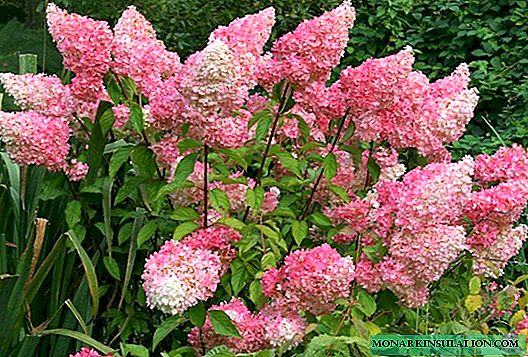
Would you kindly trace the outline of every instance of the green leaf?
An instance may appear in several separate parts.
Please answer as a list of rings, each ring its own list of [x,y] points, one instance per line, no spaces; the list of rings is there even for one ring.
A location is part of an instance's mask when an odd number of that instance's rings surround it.
[[[206,310],[204,305],[201,301],[196,305],[194,306],[189,309],[189,316],[190,320],[193,325],[198,327],[202,327],[205,322],[206,316]]]
[[[272,252],[267,252],[261,259],[261,264],[262,270],[266,270],[271,268],[275,268],[277,263],[277,260],[274,253]]]
[[[139,145],[134,147],[131,153],[131,157],[139,176],[154,177],[157,171],[157,164],[156,164],[153,151],[145,145]]]
[[[178,240],[179,240],[187,235],[191,233],[200,227],[199,225],[193,222],[185,222],[177,226],[173,234],[173,239]]]
[[[143,244],[153,236],[155,232],[158,227],[157,221],[153,220],[147,223],[143,226],[139,232],[137,239],[137,245],[140,249],[141,248]]]
[[[212,207],[218,212],[227,211],[230,209],[230,204],[229,199],[226,193],[219,189],[215,188],[215,189],[209,191],[210,202]]]
[[[465,301],[465,306],[469,313],[473,313],[479,309],[481,306],[482,308],[482,303],[483,303],[481,295],[474,294],[476,295],[468,295]]]
[[[155,350],[159,343],[165,338],[173,331],[185,321],[184,318],[175,316],[169,318],[161,323],[154,333],[153,340],[152,350]],[[205,310],[204,315],[205,317]]]
[[[245,285],[245,281],[247,273],[246,269],[243,264],[240,260],[237,259],[232,262],[230,267],[231,271],[231,285],[233,289],[233,295],[237,295],[243,289]]]
[[[358,300],[360,305],[359,307],[367,316],[371,316],[376,310],[376,303],[374,299],[370,294],[363,290],[360,290],[358,294]]]
[[[469,284],[469,290],[470,294],[478,294],[480,293],[481,283],[480,279],[478,276],[474,276],[470,279]]]
[[[284,152],[282,153],[277,153],[276,155],[278,158],[280,162],[284,167],[295,175],[300,178],[302,178],[302,171],[299,163],[297,159],[295,159],[290,153],[286,153]]]
[[[261,121],[265,118],[272,118],[273,115],[271,111],[272,110],[266,109],[263,110],[255,113],[248,123],[248,130],[249,130],[257,123]]]
[[[69,228],[72,229],[79,223],[81,222],[81,204],[79,201],[75,200],[73,201],[69,201],[66,207],[65,212],[66,221]]]
[[[257,308],[260,309],[267,301],[267,299],[263,292],[262,287],[262,286],[259,280],[254,280],[250,285],[249,290],[250,294],[250,298]]]
[[[123,348],[126,352],[131,354],[131,356],[136,357],[149,357],[149,352],[147,348],[143,346],[134,344],[123,344],[122,346]]]
[[[142,133],[143,131],[144,123],[143,112],[141,108],[138,104],[135,103],[131,105],[130,110],[130,117],[129,121],[130,121],[133,127],[138,133]]]
[[[246,202],[253,211],[258,211],[261,207],[264,200],[265,193],[263,188],[259,186],[254,189],[252,189],[248,187],[246,190]]]
[[[112,258],[108,256],[104,256],[106,257],[103,257],[103,262],[106,268],[111,275],[113,277],[117,280],[121,280],[119,267],[116,261]]]
[[[191,173],[193,173],[196,161],[199,155],[195,153],[196,154],[191,154],[184,157],[179,163],[176,169],[174,177],[174,184],[179,186],[183,184],[187,179]]]
[[[226,336],[237,337],[241,337],[236,327],[228,315],[224,311],[218,310],[210,310],[209,313],[210,320],[214,330],[217,334]]]
[[[115,350],[97,341],[91,337],[78,331],[74,331],[66,329],[52,329],[48,330],[40,331],[36,334],[41,336],[48,335],[52,334],[64,336],[76,339],[84,344],[94,348],[101,352],[105,354],[112,354]]]
[[[106,111],[111,111],[112,104],[105,101],[101,101],[98,107],[95,120],[91,132],[91,136],[88,145],[87,158],[86,162],[89,167],[89,171],[84,181],[86,184],[90,184],[94,182],[98,174],[106,144],[106,135],[103,131],[101,123],[101,118]]]
[[[331,221],[327,216],[320,212],[317,212],[310,215],[311,218],[317,226],[323,227],[330,227],[332,226],[332,222]]]
[[[328,188],[334,193],[342,200],[347,203],[350,201],[350,198],[346,190],[339,186],[330,184],[329,186],[328,184]]]
[[[259,141],[263,140],[267,137],[273,118],[271,115],[266,115],[261,118],[258,122],[258,124],[255,133],[255,141]]]
[[[304,221],[298,221],[296,220],[292,222],[292,232],[295,242],[300,246],[303,240],[308,234],[308,226],[306,222]]]
[[[81,245],[76,236],[74,232],[70,230],[67,235],[72,242],[81,260],[83,267],[85,271],[85,275],[88,286],[92,300],[92,316],[94,317],[97,315],[99,303],[99,297],[98,293],[99,289],[97,278],[93,264],[91,260],[84,249]]]
[[[147,179],[144,177],[132,177],[126,181],[124,185],[120,188],[115,198],[114,203],[116,205],[120,203],[137,191],[139,185],[143,184]]]
[[[323,167],[325,169],[323,170],[325,177],[329,180],[336,176],[337,172],[337,168],[338,166],[337,161],[334,154],[330,153],[325,156],[323,163]]]
[[[171,213],[170,218],[174,220],[183,221],[194,221],[200,219],[200,215],[195,209],[188,207],[181,207],[176,209]]]
[[[371,179],[371,181],[375,183],[378,179],[380,174],[380,168],[372,156],[370,156],[368,161],[367,164],[368,171],[370,175]]]
[[[190,138],[183,138],[178,144],[178,150],[179,150],[181,154],[188,150],[200,148],[202,147],[202,143]]]
[[[131,147],[122,147],[124,148],[119,148],[112,156],[110,160],[109,167],[109,176],[113,178],[119,170],[123,164],[127,162],[128,160],[131,149]]]

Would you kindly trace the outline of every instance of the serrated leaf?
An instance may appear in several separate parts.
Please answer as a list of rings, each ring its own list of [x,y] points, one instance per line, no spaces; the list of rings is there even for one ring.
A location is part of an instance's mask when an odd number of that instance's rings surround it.
[[[276,155],[278,158],[280,162],[284,167],[295,175],[300,178],[302,178],[302,171],[299,163],[297,159],[295,159],[290,153],[286,153],[282,152],[284,153],[277,153]]]
[[[330,227],[332,226],[332,222],[331,221],[327,216],[320,212],[317,212],[310,215],[311,219],[313,220],[315,224],[321,227]]]
[[[243,289],[245,285],[246,273],[246,269],[241,261],[235,259],[230,266],[231,272],[231,285],[233,289],[233,295],[237,295]]]
[[[157,222],[155,221],[150,221],[144,225],[141,229],[138,234],[137,241],[137,248],[141,248],[143,244],[153,236],[158,227]]]
[[[256,141],[260,141],[266,138],[270,128],[273,118],[272,116],[263,116],[258,122],[257,127],[255,131],[255,139]]]
[[[248,130],[250,130],[255,124],[259,122],[264,118],[268,117],[271,118],[273,114],[272,114],[271,110],[267,109],[264,109],[264,110],[256,112],[248,122]]]
[[[210,320],[214,330],[217,334],[226,336],[237,337],[241,337],[236,326],[234,324],[230,318],[224,311],[218,310],[210,310],[209,313]]]
[[[138,133],[142,133],[143,131],[144,123],[143,112],[140,106],[134,103],[130,108],[130,116],[129,120],[131,123],[133,127]]]
[[[205,322],[206,316],[206,310],[204,305],[203,302],[199,302],[198,304],[194,306],[189,309],[189,316],[190,320],[193,325],[198,327],[202,327]]]
[[[335,155],[332,153],[328,153],[325,157],[323,161],[323,166],[324,170],[323,170],[325,177],[329,180],[336,176],[338,164]]]
[[[250,294],[250,298],[257,308],[259,309],[266,303],[267,299],[263,292],[261,284],[259,280],[254,280],[250,285],[249,290]]]
[[[132,356],[135,357],[149,357],[149,352],[147,348],[143,346],[134,344],[123,344],[124,350]]]
[[[121,280],[119,267],[116,261],[112,258],[108,256],[104,256],[106,257],[103,257],[103,262],[105,266],[105,267],[112,277],[113,277],[117,280]]]
[[[177,226],[173,234],[173,239],[178,240],[179,240],[187,235],[191,233],[200,227],[199,225],[193,222],[185,222]]]
[[[178,150],[182,153],[183,153],[188,150],[193,149],[201,148],[202,144],[199,142],[193,139],[189,138],[185,138],[179,142],[178,145]]]
[[[171,213],[170,218],[174,220],[183,221],[192,221],[200,219],[200,214],[193,209],[194,208],[186,207],[181,207],[176,209]]]
[[[187,179],[189,175],[193,173],[198,154],[194,153],[196,154],[191,154],[184,157],[179,163],[175,171],[173,183],[178,186],[183,184]]]
[[[228,211],[230,208],[230,204],[229,199],[226,193],[219,189],[214,189],[210,191],[209,192],[209,196],[211,205],[215,210],[219,212],[224,211]]]
[[[469,284],[469,290],[470,294],[479,294],[480,290],[481,284],[480,278],[478,276],[474,276],[470,279]]]
[[[275,268],[277,263],[277,260],[274,253],[272,252],[267,252],[261,259],[261,264],[262,270],[266,270],[271,268]]]
[[[109,167],[109,177],[114,177],[115,175],[119,170],[123,164],[127,162],[130,154],[131,148],[129,147],[122,147],[124,148],[120,148],[116,151],[115,151],[110,160]]]
[[[468,295],[465,301],[465,306],[469,313],[472,313],[478,310],[482,305],[482,297],[479,295]]]
[[[359,307],[367,316],[371,316],[376,310],[376,303],[374,299],[370,294],[363,290],[360,290],[358,294],[358,300],[360,305]]]
[[[308,232],[308,226],[306,222],[304,221],[298,221],[296,220],[292,222],[292,232],[295,242],[300,246],[304,238],[307,236]]]

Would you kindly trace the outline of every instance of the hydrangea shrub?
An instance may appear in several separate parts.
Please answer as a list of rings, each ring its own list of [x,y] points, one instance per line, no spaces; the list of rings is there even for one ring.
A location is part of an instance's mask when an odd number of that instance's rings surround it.
[[[94,224],[105,238],[97,249],[104,253],[104,266],[122,289],[121,299],[110,298],[107,305],[118,310],[131,299],[130,290],[144,298],[137,307],[163,321],[154,335],[153,352],[160,341],[176,329],[180,346],[188,345],[187,353],[202,355],[223,345],[235,353],[255,353],[266,349],[296,355],[316,349],[324,340],[356,345],[364,353],[369,334],[383,331],[407,331],[396,321],[383,321],[376,302],[391,302],[390,315],[433,304],[440,280],[454,272],[471,275],[470,291],[461,295],[470,314],[485,308],[483,298],[493,302],[495,318],[501,318],[507,309],[497,306],[498,286],[481,293],[480,282],[499,278],[526,239],[528,228],[518,222],[528,201],[528,152],[522,147],[503,148],[493,155],[480,155],[453,162],[446,146],[461,138],[478,102],[478,90],[469,87],[469,67],[461,63],[451,75],[431,83],[424,72],[413,70],[414,56],[410,46],[384,58],[369,59],[356,67],[346,68],[330,83],[332,71],[341,62],[355,18],[355,10],[347,0],[333,10],[306,21],[265,49],[276,18],[272,7],[237,20],[212,32],[204,48],[183,60],[158,40],[152,26],[133,6],[127,9],[112,29],[108,23],[69,13],[50,3],[47,8],[47,24],[68,72],[64,78],[39,74],[0,74],[0,82],[22,110],[13,113],[0,112],[0,135],[11,161],[23,167],[35,165],[64,174],[73,190],[102,195],[104,221]],[[87,231],[69,219],[69,228],[84,239]],[[129,212],[134,209],[149,218],[143,225]],[[517,314],[515,328],[522,331],[527,321]],[[122,337],[121,352],[136,350]],[[508,313],[524,311],[517,298]],[[100,355],[86,347],[74,356]],[[167,334],[166,325],[176,322]]]

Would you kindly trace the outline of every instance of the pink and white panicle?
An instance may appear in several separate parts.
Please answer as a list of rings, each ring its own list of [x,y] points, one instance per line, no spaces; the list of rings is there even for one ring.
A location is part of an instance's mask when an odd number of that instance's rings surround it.
[[[23,110],[31,110],[41,114],[61,118],[69,118],[74,111],[74,102],[68,86],[63,85],[59,78],[55,76],[47,76],[43,74],[24,74],[20,75],[9,73],[0,73],[0,81],[4,87],[5,91],[14,98],[16,104]]]
[[[250,15],[234,20],[227,26],[218,27],[209,37],[209,43],[219,40],[226,44],[235,55],[235,59],[242,70],[242,77],[246,79],[250,88],[255,85],[257,67],[263,63],[262,53],[264,46],[268,40],[273,26],[275,22],[275,11],[271,6],[255,14]]]
[[[355,11],[349,0],[345,0],[339,7],[320,16],[303,22],[294,31],[283,36],[274,43],[272,49],[272,56],[261,69],[260,81],[264,87],[269,87],[283,79],[302,87],[317,81],[326,81],[332,69],[338,65],[348,42],[349,30],[353,25],[355,18]]]
[[[267,305],[259,312],[258,316],[265,327],[264,332],[264,338],[269,348],[285,348],[290,349],[295,347],[301,343],[305,335],[305,330],[307,326],[307,322],[297,312],[286,309],[282,306],[280,301],[275,301]]]
[[[242,238],[241,234],[237,231],[227,226],[216,225],[211,227],[203,228],[194,232],[182,240],[182,243],[192,248],[196,249],[209,250],[217,254],[220,258],[222,266],[222,272],[227,271],[231,262],[236,257],[236,252],[232,245]]]
[[[70,354],[69,357],[101,357],[103,356],[93,349],[87,347],[83,347],[80,351],[75,354]],[[108,354],[104,356],[111,356],[111,354]]]
[[[229,348],[235,353],[244,353],[255,352],[260,350],[266,348],[264,337],[264,325],[262,320],[248,309],[240,299],[233,297],[231,301],[210,307],[210,310],[219,310],[225,312],[230,318],[237,328],[241,338],[235,337],[229,337],[216,334],[208,316],[201,330],[195,327],[191,330],[188,339],[190,345],[194,347],[196,352],[200,355],[203,346],[207,351],[216,346],[224,345]]]
[[[281,299],[289,304],[295,309],[308,311],[314,314],[324,314],[332,311],[335,307],[334,302],[340,298],[347,298],[350,293],[349,288],[354,276],[354,265],[351,257],[343,257],[327,243],[312,249],[302,249],[292,252],[285,258],[283,266],[279,269],[274,268],[265,272],[262,278],[262,284],[265,295],[271,298]]]
[[[176,53],[168,51],[162,41],[157,40],[155,31],[150,23],[146,20],[144,16],[138,12],[134,6],[130,6],[123,13],[114,28],[113,51],[114,59],[112,63],[112,70],[119,75],[131,77],[135,81],[142,92],[148,96],[160,85],[163,79],[173,75],[179,71],[181,66],[179,57]]]
[[[156,308],[166,313],[174,315],[179,314],[201,301],[212,297],[220,280],[221,262],[219,256],[211,251],[207,250],[194,248],[173,240],[169,240],[156,252],[147,259],[142,277],[148,307]]]
[[[95,102],[106,93],[103,83],[103,77],[110,67],[113,34],[106,22],[98,21],[76,14],[69,14],[52,3],[47,6],[46,12],[49,31],[63,57],[63,63],[65,67],[75,73],[71,86],[72,94],[79,100],[86,102]]]
[[[6,145],[6,149],[10,157],[17,163],[21,165],[37,165],[45,167],[50,171],[58,171],[66,168],[66,159],[70,149],[69,139],[70,135],[70,129],[67,122],[60,118],[48,117],[33,111],[12,113],[0,112],[0,136]]]

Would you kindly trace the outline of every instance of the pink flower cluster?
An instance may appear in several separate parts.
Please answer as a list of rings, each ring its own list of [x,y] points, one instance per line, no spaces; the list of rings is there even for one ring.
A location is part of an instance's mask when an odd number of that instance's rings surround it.
[[[231,228],[224,226],[213,226],[201,229],[191,234],[183,239],[182,243],[194,249],[200,249],[209,250],[218,254],[219,256],[222,267],[222,271],[226,271],[232,261],[235,257],[235,250],[232,246],[232,243],[235,243],[242,238],[241,234],[237,231]]]
[[[283,36],[274,43],[272,49],[272,55],[266,63],[262,66],[260,74],[260,82],[268,88],[283,79],[303,87],[309,83],[327,80],[332,69],[338,65],[348,42],[349,35],[348,31],[353,25],[355,18],[355,12],[349,0],[345,0],[341,6],[318,17],[301,23],[294,31]]]
[[[31,110],[41,114],[61,118],[68,118],[74,111],[74,101],[71,95],[69,87],[63,85],[59,78],[55,76],[48,76],[41,74],[28,74],[18,75],[10,73],[0,73],[0,81],[4,87],[5,91],[14,98],[16,104],[23,110]]]
[[[228,337],[215,334],[209,316],[201,330],[196,327],[191,330],[188,339],[190,344],[194,347],[199,356],[203,346],[207,351],[216,346],[223,345],[227,346],[235,353],[245,353],[256,352],[263,349],[284,347],[288,348],[295,347],[303,340],[306,323],[304,319],[294,312],[285,312],[281,306],[274,304],[265,306],[259,313],[252,313],[240,299],[234,297],[228,302],[213,306],[209,310],[217,310],[225,312],[231,319],[242,337]]]
[[[78,100],[86,102],[95,102],[103,97],[106,92],[103,83],[103,77],[110,68],[113,34],[107,23],[103,21],[96,21],[87,17],[74,14],[70,14],[51,3],[46,10],[47,20],[49,31],[63,57],[64,66],[74,72],[75,76],[72,81],[71,89],[73,94]]]
[[[84,347],[80,350],[80,351],[73,355],[74,354],[70,354],[69,357],[103,357],[98,352],[90,348]],[[111,355],[112,354],[108,354],[104,356],[106,356],[110,357]]]
[[[112,48],[114,59],[112,63],[112,70],[115,74],[132,78],[144,94],[148,95],[154,91],[161,83],[163,79],[171,76],[178,72],[181,66],[179,56],[175,53],[168,51],[162,41],[156,39],[156,34],[151,24],[138,12],[134,6],[130,6],[123,13],[114,28],[114,34]]]
[[[221,263],[218,255],[205,249],[197,249],[176,241],[169,240],[161,248],[147,259],[142,277],[148,307],[157,308],[166,313],[174,315],[182,313],[190,307],[213,296],[220,279]]]
[[[0,112],[0,136],[6,145],[6,149],[10,157],[17,163],[21,165],[37,165],[45,167],[50,171],[58,171],[66,168],[66,160],[70,147],[69,141],[70,129],[67,122],[60,118],[48,117],[33,111],[12,113]]]
[[[301,249],[289,254],[285,259],[283,266],[279,269],[274,268],[265,272],[262,278],[263,290],[266,296],[283,301],[296,309],[308,311],[314,314],[323,314],[331,312],[335,307],[334,302],[340,298],[347,298],[350,293],[350,284],[354,277],[354,265],[351,257],[342,257],[337,251],[327,244],[319,246],[309,250]]]
[[[159,309],[166,313],[175,315],[181,313],[197,303],[212,297],[220,280],[220,276],[224,273],[235,256],[235,252],[231,245],[241,239],[241,234],[231,228],[220,226],[212,226],[195,232],[185,238],[180,242],[169,240],[156,252],[148,258],[142,276],[144,289],[146,294],[148,306]]]

